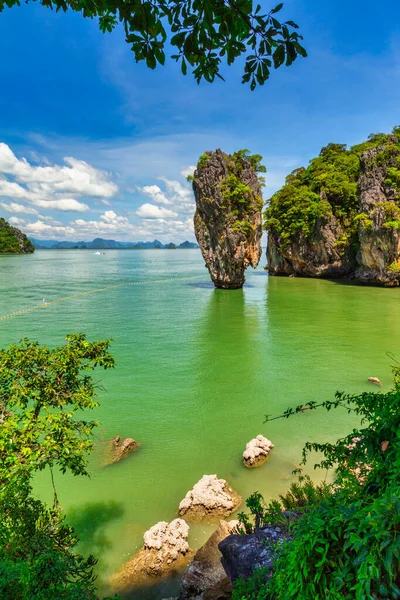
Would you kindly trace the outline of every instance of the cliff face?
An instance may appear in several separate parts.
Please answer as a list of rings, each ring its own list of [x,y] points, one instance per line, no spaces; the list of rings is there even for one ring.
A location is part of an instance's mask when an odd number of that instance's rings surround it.
[[[255,268],[258,264],[261,256],[262,218],[261,212],[263,204],[260,183],[256,173],[261,157],[250,157],[242,151],[228,156],[219,149],[214,152],[206,152],[200,159],[193,177],[193,187],[196,203],[196,211],[194,219],[195,234],[214,285],[219,288],[232,289],[241,288],[245,280],[244,272],[249,265]]]
[[[312,237],[299,232],[298,237],[282,249],[279,236],[270,233],[268,238],[267,255],[270,274],[283,275],[296,274],[300,276],[317,277],[338,277],[348,275],[352,269],[352,262],[348,248],[345,252],[335,242],[344,236],[344,229],[332,214],[324,218],[317,219]]]
[[[368,282],[372,281],[387,286],[399,286],[400,276],[400,195],[399,190],[392,182],[390,174],[394,172],[399,163],[400,148],[393,142],[383,147],[369,150],[361,155],[361,171],[358,184],[360,204],[360,214],[365,215],[359,230],[359,248],[357,256],[358,267],[356,271],[356,278]]]
[[[25,234],[24,234],[18,229],[12,226],[0,217],[0,253],[17,253],[21,254],[28,253],[33,253],[35,249],[33,245]]]
[[[331,144],[322,150],[320,156],[312,160],[308,169],[298,169],[288,176],[285,186],[271,197],[265,214],[268,233],[268,244],[267,253],[269,273],[275,275],[290,275],[320,277],[349,277],[386,286],[398,286],[400,281],[400,129],[395,129],[396,135],[374,135],[366,142],[348,150],[344,145]]]

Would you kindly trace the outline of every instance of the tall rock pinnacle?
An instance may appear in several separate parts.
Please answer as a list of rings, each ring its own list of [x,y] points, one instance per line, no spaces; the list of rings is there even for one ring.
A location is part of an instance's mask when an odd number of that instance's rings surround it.
[[[245,281],[244,272],[249,265],[256,269],[261,256],[262,218],[261,212],[263,204],[260,181],[256,173],[266,170],[260,166],[261,157],[257,155],[251,156],[245,151],[240,151],[228,156],[218,148],[215,152],[207,152],[201,156],[193,177],[193,187],[196,203],[196,211],[194,219],[195,234],[212,280],[216,288],[233,289],[241,288]]]

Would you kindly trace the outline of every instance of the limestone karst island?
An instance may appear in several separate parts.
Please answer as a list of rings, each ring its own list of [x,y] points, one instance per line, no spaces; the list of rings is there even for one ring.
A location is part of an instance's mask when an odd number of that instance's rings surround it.
[[[0,253],[17,254],[22,254],[33,253],[35,249],[33,243],[20,230],[15,227],[13,227],[6,221],[2,218],[0,218]]]
[[[400,219],[399,5],[393,0],[379,6],[369,0],[281,3],[234,0],[111,2],[63,1],[25,3],[0,1],[1,95],[4,118],[0,124],[0,600],[394,600],[400,598]]]

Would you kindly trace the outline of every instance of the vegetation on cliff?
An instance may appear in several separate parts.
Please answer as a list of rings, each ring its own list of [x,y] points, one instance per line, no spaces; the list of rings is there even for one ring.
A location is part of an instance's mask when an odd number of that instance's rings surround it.
[[[332,214],[349,226],[357,211],[357,182],[360,166],[357,154],[351,150],[347,150],[345,145],[339,144],[330,144],[321,150],[320,156],[312,160],[308,168],[298,168],[287,177],[285,186],[270,198],[265,213],[265,225],[268,230],[279,233],[285,245],[301,231],[305,236],[312,235],[317,218],[322,218]]]
[[[322,149],[319,156],[311,160],[308,167],[295,169],[286,179],[285,185],[268,200],[265,212],[265,226],[267,230],[280,235],[283,243],[288,244],[301,230],[306,236],[313,233],[317,218],[333,215],[341,221],[350,234],[362,218],[358,213],[357,183],[361,172],[360,158],[363,152],[372,148],[385,147],[376,157],[377,164],[385,164],[392,156],[397,156],[398,168],[388,168],[386,184],[400,191],[400,127],[395,127],[392,134],[371,134],[366,142],[349,148],[345,145],[331,143]]]
[[[261,212],[263,204],[261,189],[265,179],[259,174],[267,171],[261,164],[262,157],[258,155],[251,155],[248,150],[241,150],[229,155],[218,149],[214,152],[207,152],[200,156],[195,172],[191,178],[196,202],[196,210],[194,221],[196,237],[212,279],[216,287],[231,288],[243,287],[244,273],[248,265],[257,266],[261,252],[261,239],[262,233]]]
[[[89,372],[97,367],[112,368],[115,362],[108,351],[109,341],[88,342],[82,333],[67,336],[67,344],[52,350],[26,339],[0,352],[0,597],[5,600],[96,600],[93,570],[97,560],[91,556],[85,558],[75,552],[77,540],[73,529],[65,523],[54,485],[53,468],[76,475],[87,475],[87,454],[92,449],[93,443],[91,433],[97,422],[82,418],[81,410],[96,408],[96,387]],[[50,508],[34,497],[31,487],[31,480],[35,472],[47,469],[53,482],[54,502]]]
[[[307,443],[303,452],[303,464],[311,451],[322,453],[323,458],[316,467],[334,471],[334,483],[315,486],[307,477],[294,484],[286,495],[265,507],[259,494],[254,494],[247,502],[258,526],[269,523],[277,523],[290,534],[290,539],[278,548],[273,572],[257,571],[251,579],[237,582],[232,600],[288,600],[292,599],[313,600],[331,599],[338,600],[400,598],[400,483],[399,479],[400,455],[400,368],[395,367],[394,389],[387,393],[365,392],[360,395],[336,394],[335,400],[320,403],[310,402],[305,407],[312,410],[322,407],[329,411],[337,408],[355,413],[361,419],[361,426],[333,444]],[[305,406],[299,407],[285,411],[283,418],[303,413]],[[248,530],[251,526],[250,517],[241,516]]]
[[[35,249],[31,241],[21,231],[14,227],[13,227],[6,221],[2,218],[0,218],[0,253],[33,253]]]
[[[371,230],[380,235],[380,229],[398,229],[400,224],[400,127],[395,127],[392,134],[371,134],[366,142],[349,148],[342,144],[329,144],[322,149],[319,156],[311,160],[308,167],[294,170],[286,179],[285,185],[270,198],[265,213],[265,226],[269,233],[270,247],[268,252],[272,273],[316,275],[349,274],[359,267],[367,267],[365,253],[358,262],[357,254],[362,244],[362,232]],[[391,242],[388,254],[397,260],[395,244]],[[384,255],[380,271],[386,271],[389,263]],[[370,266],[371,271],[377,270],[377,266]],[[366,178],[370,182],[365,185]]]

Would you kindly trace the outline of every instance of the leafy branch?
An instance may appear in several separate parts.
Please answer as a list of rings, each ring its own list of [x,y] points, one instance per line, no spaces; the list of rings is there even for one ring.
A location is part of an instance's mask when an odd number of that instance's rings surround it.
[[[283,65],[290,66],[299,56],[306,57],[307,53],[301,43],[302,37],[298,32],[298,25],[290,20],[282,22],[276,17],[283,7],[282,2],[263,15],[260,4],[254,4],[252,0],[132,0],[128,2],[121,0],[37,0],[45,7],[59,11],[71,10],[81,13],[84,18],[98,18],[100,31],[111,33],[120,23],[124,29],[126,41],[130,46],[137,63],[143,60],[148,68],[155,69],[157,65],[165,65],[167,48],[171,46],[176,51],[170,58],[180,63],[182,73],[186,76],[189,65],[198,84],[203,79],[211,83],[217,78],[223,79],[221,72],[224,63],[231,66],[242,54],[246,59],[241,83],[249,83],[251,90],[268,81],[272,67],[276,69]],[[0,0],[0,12],[7,7],[19,6],[22,0]]]

